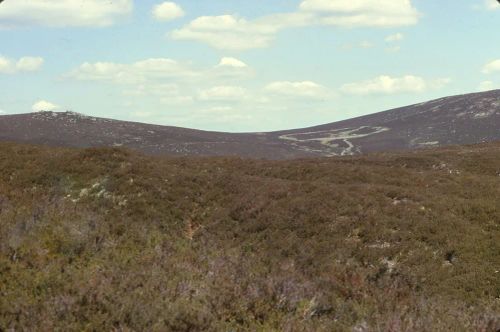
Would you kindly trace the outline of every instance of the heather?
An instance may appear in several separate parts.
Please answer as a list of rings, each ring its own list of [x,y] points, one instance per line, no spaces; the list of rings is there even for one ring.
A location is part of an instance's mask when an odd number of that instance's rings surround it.
[[[0,148],[0,330],[231,331],[499,331],[500,325],[500,144],[491,144],[377,154],[354,157],[272,161],[231,158],[168,158],[147,156],[129,150],[105,148],[63,149],[1,143]]]

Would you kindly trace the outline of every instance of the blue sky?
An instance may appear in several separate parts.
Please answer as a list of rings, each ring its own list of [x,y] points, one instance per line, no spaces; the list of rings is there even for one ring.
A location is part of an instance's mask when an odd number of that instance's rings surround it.
[[[301,127],[340,120],[450,95],[500,88],[500,6],[496,0],[253,0],[180,0],[173,2],[142,0],[5,0],[0,6],[0,114],[23,113],[40,110],[70,110],[94,116],[220,131],[263,131]]]

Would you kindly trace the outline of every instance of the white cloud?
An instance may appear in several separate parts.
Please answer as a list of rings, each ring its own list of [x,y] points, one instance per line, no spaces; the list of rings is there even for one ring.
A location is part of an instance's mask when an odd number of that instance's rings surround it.
[[[7,112],[3,110],[0,109],[0,115],[5,115]]]
[[[180,29],[175,30],[170,33],[170,37],[175,40],[192,40],[206,43],[213,47],[218,49],[237,50],[242,50],[254,48],[260,48],[268,46],[273,34],[261,34],[255,31],[247,20],[231,15],[224,15],[220,16],[205,16],[199,17]]]
[[[122,17],[132,12],[133,6],[133,0],[115,0],[111,1],[95,0],[19,0],[11,0],[2,2],[0,13],[0,27],[9,28],[15,27],[36,26],[64,27],[71,26],[83,26],[100,27],[109,26],[113,24]]]
[[[404,35],[401,33],[398,33],[390,35],[385,38],[385,41],[389,43],[394,42],[400,41],[404,39]]]
[[[7,74],[12,74],[20,72],[31,72],[39,70],[42,66],[44,62],[44,59],[40,57],[23,57],[17,60],[13,60],[2,56],[0,56],[0,73]]]
[[[20,71],[26,71],[24,72],[31,71],[35,71],[39,70],[42,66],[44,62],[44,59],[40,57],[22,57],[17,61],[16,66],[17,70]]]
[[[32,110],[35,112],[46,111],[54,111],[60,109],[60,106],[44,100],[39,100],[41,101],[37,101],[32,107]]]
[[[496,0],[484,0],[484,7],[488,10],[496,10],[500,9],[500,3]]]
[[[304,16],[292,14],[289,15],[283,14],[265,17],[260,19],[250,20],[233,15],[207,16],[198,17],[183,28],[172,31],[169,35],[175,40],[191,40],[203,42],[217,49],[232,50],[245,50],[257,48],[266,48],[274,39],[276,34],[281,30],[290,26],[304,24]]]
[[[63,76],[63,78],[75,80],[108,83],[122,87],[122,93],[127,97],[146,97],[162,105],[189,105],[199,101],[205,102],[222,101],[228,101],[232,102],[242,100],[248,97],[245,89],[234,86],[236,82],[240,82],[253,74],[253,70],[241,60],[229,57],[224,57],[216,65],[206,68],[200,68],[189,62],[181,62],[166,58],[157,58],[147,59],[131,63],[120,63],[108,62],[84,63]]]
[[[195,80],[238,79],[249,77],[253,72],[249,66],[240,60],[233,58],[226,57],[221,59],[218,65],[204,69],[194,68],[192,64],[181,62],[167,58],[151,58],[127,64],[123,63],[106,62],[84,63],[77,68],[64,75],[64,77],[83,81],[107,81],[122,84],[143,84],[151,81],[180,80]],[[2,67],[1,58],[0,60],[0,72]]]
[[[0,73],[12,73],[14,68],[14,67],[10,59],[0,56]]]
[[[389,27],[413,25],[417,23],[420,15],[410,0],[352,0],[348,1],[344,0],[303,0],[299,7],[302,11],[315,13],[322,24],[347,27]]]
[[[489,74],[495,72],[500,71],[500,59],[498,59],[490,62],[483,66],[482,72],[486,74]]]
[[[198,17],[185,26],[170,33],[170,37],[175,40],[191,40],[205,43],[217,49],[239,51],[251,49],[268,47],[280,31],[291,28],[318,25],[328,25],[344,27],[390,27],[412,25],[418,22],[419,14],[409,0],[304,0],[297,11],[290,13],[281,13],[250,20],[235,15],[205,16]]]
[[[494,82],[490,81],[484,81],[480,83],[477,89],[477,90],[482,92],[484,91],[488,91],[500,88],[500,84],[495,84]]]
[[[163,3],[156,5],[153,9],[152,13],[155,18],[160,21],[170,21],[184,16],[185,14],[184,10],[177,4],[173,2],[163,2]]]
[[[235,86],[217,86],[206,90],[201,91],[199,95],[199,99],[205,101],[240,101],[246,98],[248,93],[246,89],[241,87]]]
[[[238,59],[230,57],[223,57],[217,65],[206,72],[205,73],[206,78],[214,80],[237,80],[246,79],[254,76],[254,72],[252,68],[242,61]]]
[[[242,62],[242,61],[235,58],[229,57],[223,57],[220,61],[218,65],[218,67],[229,67],[240,68],[244,68],[248,67],[246,63]]]
[[[200,75],[189,67],[190,66],[168,58],[150,58],[130,64],[125,64],[109,62],[84,63],[74,70],[64,76],[67,78],[71,78],[84,81],[109,81],[121,84],[137,84],[146,82],[152,80],[190,78]]]
[[[327,88],[317,83],[309,81],[296,82],[284,81],[279,81],[268,84],[264,89],[269,93],[276,95],[280,95],[286,97],[296,98],[319,99],[326,99],[332,95]]]
[[[448,79],[426,80],[418,76],[408,75],[401,77],[392,77],[385,75],[383,75],[376,78],[359,82],[344,84],[341,88],[342,93],[358,95],[379,94],[415,93],[423,92],[429,89],[439,89],[452,81]]]

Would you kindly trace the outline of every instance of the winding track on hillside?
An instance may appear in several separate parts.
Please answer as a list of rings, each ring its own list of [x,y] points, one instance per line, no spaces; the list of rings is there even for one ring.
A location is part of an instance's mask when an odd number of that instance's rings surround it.
[[[0,141],[7,141],[56,146],[79,147],[93,147],[102,146],[131,148],[148,154],[178,156],[234,156],[254,158],[279,159],[342,156],[381,151],[400,150],[407,150],[448,145],[458,145],[500,141],[500,90],[448,97],[351,119],[308,128],[262,133],[233,133],[215,132],[106,119],[69,112],[47,112],[0,116]]]

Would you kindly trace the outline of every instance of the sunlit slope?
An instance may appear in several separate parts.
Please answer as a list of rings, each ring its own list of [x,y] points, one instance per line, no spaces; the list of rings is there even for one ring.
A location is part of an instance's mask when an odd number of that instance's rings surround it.
[[[142,155],[118,149],[62,149],[0,144],[0,330],[123,330],[194,331],[265,330],[347,331],[384,330],[431,331],[497,331],[500,327],[500,207],[500,145],[495,144],[355,157],[285,161],[256,161],[227,158],[191,158],[167,159]]]

